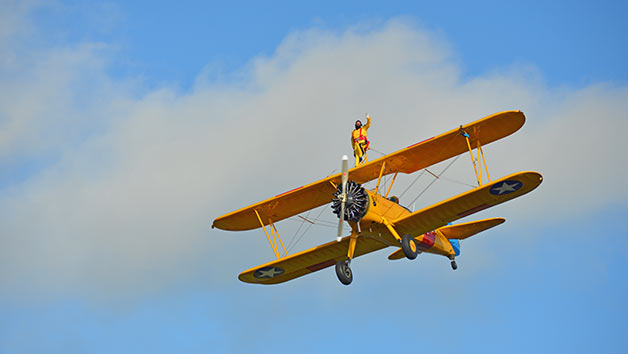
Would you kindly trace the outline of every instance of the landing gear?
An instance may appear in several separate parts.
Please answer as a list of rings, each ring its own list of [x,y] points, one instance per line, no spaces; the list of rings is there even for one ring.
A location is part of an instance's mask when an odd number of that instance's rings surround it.
[[[449,258],[451,261],[451,266],[453,270],[456,270],[457,269],[457,265],[455,261],[455,257],[454,255],[450,255]]]
[[[405,234],[407,235],[404,235],[401,241],[401,247],[405,256],[409,259],[412,260],[416,258],[418,254],[418,251],[415,239],[410,235]]]
[[[353,278],[351,268],[350,270],[349,261],[347,260],[345,261],[338,261],[336,264],[335,268],[337,276],[339,280],[342,284],[347,285],[351,284]]]

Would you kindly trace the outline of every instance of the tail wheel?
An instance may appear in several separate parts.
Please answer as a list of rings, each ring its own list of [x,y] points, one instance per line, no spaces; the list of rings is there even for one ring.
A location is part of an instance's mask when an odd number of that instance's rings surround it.
[[[418,254],[418,248],[416,242],[416,240],[410,235],[404,235],[401,242],[401,247],[405,256],[409,259],[412,260],[416,258]]]
[[[457,269],[457,265],[455,261],[453,259],[451,262],[451,266],[453,270],[456,270]]]
[[[343,261],[339,261],[338,263],[337,261],[335,268],[337,276],[339,280],[342,284],[347,285],[351,284],[353,278],[352,273],[352,272],[348,263],[349,262]]]

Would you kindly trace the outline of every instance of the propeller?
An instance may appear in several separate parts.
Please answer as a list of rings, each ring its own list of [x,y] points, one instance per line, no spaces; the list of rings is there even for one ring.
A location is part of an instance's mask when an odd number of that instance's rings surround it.
[[[340,213],[338,229],[337,242],[340,242],[342,238],[343,225],[344,221],[345,208],[347,200],[347,193],[348,171],[348,158],[347,154],[342,156],[341,173],[341,180],[342,192],[340,196]]]

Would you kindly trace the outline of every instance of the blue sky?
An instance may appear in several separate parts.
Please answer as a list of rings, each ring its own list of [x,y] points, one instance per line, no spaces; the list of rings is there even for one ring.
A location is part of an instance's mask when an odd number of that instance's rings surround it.
[[[7,2],[0,23],[0,244],[0,353],[78,352],[261,352],[367,350],[410,350],[456,352],[622,352],[626,345],[628,283],[625,275],[628,196],[624,133],[628,128],[624,107],[628,94],[625,4],[621,2],[465,2],[443,5],[396,1],[301,4],[293,2],[256,3],[158,2]],[[507,223],[463,243],[458,271],[452,272],[446,259],[428,255],[413,261],[388,262],[386,250],[354,260],[354,284],[344,288],[329,269],[276,287],[253,286],[239,282],[236,274],[273,257],[260,230],[238,234],[208,229],[216,216],[322,177],[336,168],[352,121],[368,110],[375,116],[370,136],[379,151],[390,152],[474,119],[505,109],[523,109],[529,121],[516,135],[485,148],[493,177],[521,170],[538,170],[546,176],[543,184],[531,194],[471,218],[505,216]],[[419,203],[430,204],[466,189],[459,185],[440,182]],[[333,229],[315,228],[297,247],[302,248],[333,239]],[[469,162],[461,158],[449,177],[473,183]],[[279,228],[288,240],[297,228],[285,222]],[[430,181],[424,178],[410,193],[415,195]],[[414,176],[402,176],[398,193]]]
[[[38,25],[47,27],[43,35],[44,46],[88,40],[101,40],[118,46],[111,69],[115,75],[141,75],[152,84],[168,82],[187,87],[207,64],[217,64],[222,71],[238,70],[256,55],[270,55],[289,32],[314,26],[341,31],[350,26],[365,23],[379,24],[393,17],[406,16],[449,42],[461,62],[466,75],[477,75],[516,63],[525,63],[538,67],[551,85],[584,85],[599,81],[624,82],[628,79],[625,66],[626,56],[625,41],[622,34],[627,29],[622,17],[627,5],[619,1],[577,2],[528,1],[524,3],[503,1],[436,3],[389,1],[384,4],[377,1],[344,1],[340,3],[321,2],[306,4],[278,0],[271,5],[252,2],[227,3],[183,1],[174,6],[169,1],[92,3],[70,2],[61,2],[62,6],[45,6],[33,12]]]

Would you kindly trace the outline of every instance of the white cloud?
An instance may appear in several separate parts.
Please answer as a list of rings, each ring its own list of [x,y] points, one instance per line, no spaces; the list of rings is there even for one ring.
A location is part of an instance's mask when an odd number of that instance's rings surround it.
[[[382,27],[350,29],[339,34],[316,30],[292,33],[271,57],[254,58],[237,82],[220,84],[199,78],[196,89],[181,94],[166,87],[136,98],[127,82],[116,81],[106,75],[102,55],[92,44],[45,51],[39,65],[23,72],[3,87],[1,154],[22,156],[33,150],[53,150],[58,162],[21,183],[5,186],[0,195],[0,288],[21,293],[75,292],[106,297],[162,288],[200,276],[209,284],[235,281],[237,272],[272,255],[259,232],[239,234],[210,230],[211,220],[219,215],[323,177],[337,167],[339,156],[350,152],[347,138],[353,121],[368,111],[374,115],[371,135],[375,149],[390,152],[488,114],[507,109],[523,109],[529,122],[515,135],[485,148],[494,177],[526,169],[540,170],[547,178],[539,190],[509,205],[518,206],[512,218],[542,219],[589,211],[625,199],[628,189],[625,185],[626,122],[621,105],[628,97],[627,88],[602,85],[580,89],[546,87],[538,71],[517,67],[464,81],[449,46],[428,32],[401,21],[391,21]],[[453,177],[471,182],[467,160],[453,171]],[[308,243],[318,243],[332,238],[333,230],[319,229]],[[452,185],[438,188],[440,200],[454,193]]]

